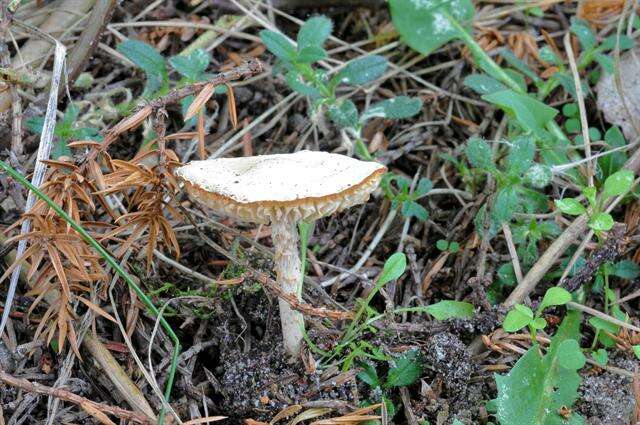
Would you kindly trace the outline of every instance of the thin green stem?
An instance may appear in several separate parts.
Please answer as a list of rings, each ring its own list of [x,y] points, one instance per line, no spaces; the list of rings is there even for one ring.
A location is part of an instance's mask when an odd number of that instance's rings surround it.
[[[58,205],[45,194],[27,180],[20,173],[4,162],[0,160],[0,168],[7,172],[11,177],[30,190],[40,198],[75,230],[79,233],[86,242],[96,250],[109,266],[113,268],[116,272],[128,285],[135,292],[138,297],[156,317],[160,317],[160,324],[173,342],[174,346],[170,368],[168,374],[166,386],[164,393],[165,402],[169,402],[171,392],[177,367],[177,363],[180,350],[180,344],[179,339],[165,319],[161,317],[157,308],[132,278],[109,253],[102,245],[89,235],[87,231],[77,223]],[[159,413],[158,420],[158,424],[164,424],[165,409],[164,404]]]

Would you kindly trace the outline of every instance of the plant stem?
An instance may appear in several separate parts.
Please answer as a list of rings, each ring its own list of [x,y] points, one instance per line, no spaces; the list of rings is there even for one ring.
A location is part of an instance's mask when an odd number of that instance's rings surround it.
[[[120,265],[101,244],[94,239],[82,226],[77,223],[58,205],[45,194],[27,180],[20,173],[4,162],[0,160],[0,168],[7,172],[11,177],[33,192],[71,226],[75,231],[79,233],[86,242],[95,249],[98,253],[134,291],[139,298],[156,317],[160,315],[157,308],[132,278]],[[180,343],[178,338],[171,327],[165,319],[160,317],[160,321],[161,325],[172,341],[174,345],[171,362],[164,394],[165,401],[168,403],[169,401],[177,367],[178,356],[180,352]],[[163,406],[160,411],[158,418],[158,424],[164,424],[165,407]]]

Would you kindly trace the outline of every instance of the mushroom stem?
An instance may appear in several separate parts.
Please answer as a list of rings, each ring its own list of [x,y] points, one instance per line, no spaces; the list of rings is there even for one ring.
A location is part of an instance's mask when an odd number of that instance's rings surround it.
[[[275,250],[275,261],[277,281],[285,294],[289,294],[299,300],[298,288],[301,283],[301,266],[298,251],[298,233],[295,220],[286,216],[279,219],[273,219],[271,225],[272,237]],[[285,349],[287,354],[294,359],[298,357],[303,338],[304,324],[304,319],[301,313],[293,309],[287,301],[279,298],[280,317]]]

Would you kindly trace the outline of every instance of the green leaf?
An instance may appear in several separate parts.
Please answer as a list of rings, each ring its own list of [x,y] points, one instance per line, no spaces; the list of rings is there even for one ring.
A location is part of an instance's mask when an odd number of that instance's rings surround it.
[[[421,356],[418,350],[413,350],[407,352],[401,357],[394,361],[395,364],[390,368],[384,386],[386,388],[407,386],[410,385],[419,379],[422,374]]]
[[[428,219],[429,214],[427,210],[423,206],[416,202],[411,200],[407,200],[402,203],[402,207],[401,211],[402,215],[406,218],[415,217],[424,222]]]
[[[509,65],[516,69],[536,83],[540,82],[541,78],[524,62],[518,58],[507,48],[503,48],[500,52],[501,56],[506,60]]]
[[[535,156],[535,142],[532,136],[526,135],[514,140],[512,144],[506,161],[507,171],[509,174],[518,176],[521,175],[530,169],[532,163]]]
[[[460,31],[465,30],[470,33],[474,14],[473,3],[469,0],[422,0],[418,1],[408,0],[390,0],[389,4],[393,23],[405,43],[415,50],[425,55],[429,54],[451,40],[460,37]],[[465,29],[459,29],[460,24]],[[457,21],[457,26],[452,20]]]
[[[568,339],[561,342],[558,347],[557,354],[559,365],[567,369],[578,370],[582,368],[586,364],[586,359],[578,343],[575,339]]]
[[[541,312],[546,308],[552,306],[559,305],[563,305],[571,301],[571,295],[566,289],[559,287],[552,287],[547,290],[539,307],[538,306],[538,311]]]
[[[560,425],[565,423],[558,413],[562,406],[571,407],[578,396],[577,390],[580,382],[580,377],[574,368],[568,369],[561,365],[558,356],[561,344],[568,340],[577,341],[580,337],[579,333],[580,317],[578,312],[569,312],[553,338],[545,356],[541,357],[539,345],[535,344],[522,356],[507,375],[495,375],[498,395],[495,401],[496,416],[501,424],[536,425]],[[578,415],[572,412],[569,424],[581,424],[584,420]],[[573,367],[577,364],[568,361]]]
[[[384,74],[388,66],[388,61],[385,57],[377,55],[369,55],[350,61],[334,78],[339,82],[351,85],[361,85],[377,79]]]
[[[323,59],[327,57],[327,53],[323,48],[315,46],[308,46],[298,52],[296,59],[296,63],[312,63]]]
[[[618,38],[615,34],[605,38],[600,45],[598,49],[607,50],[612,50],[616,48],[616,44],[619,44],[620,51],[630,49],[634,47],[634,40],[625,35],[620,35],[618,42],[617,38]]]
[[[328,116],[338,127],[345,128],[355,128],[358,124],[358,112],[356,106],[352,101],[347,99],[338,105],[331,105],[327,111]]]
[[[530,326],[537,330],[541,330],[545,328],[547,325],[547,321],[542,317],[537,317],[529,323],[529,327]]]
[[[616,151],[618,152],[613,152],[598,159],[598,163],[602,171],[602,173],[605,178],[611,175],[616,171],[622,169],[623,166],[627,159],[626,153],[622,151]],[[607,130],[604,136],[604,140],[607,145],[607,150],[609,149],[618,148],[626,145],[626,141],[623,134],[617,126],[613,126]]]
[[[444,251],[448,249],[449,245],[449,243],[447,240],[441,239],[436,242],[436,246],[440,251]]]
[[[385,263],[381,274],[378,281],[378,285],[383,285],[390,281],[394,280],[400,277],[404,272],[406,268],[406,257],[404,253],[398,252],[390,256]]]
[[[44,124],[44,117],[39,116],[35,116],[26,120],[25,125],[26,128],[30,131],[34,133],[39,135],[42,133]]]
[[[563,198],[565,199],[555,200],[555,205],[562,213],[572,215],[580,215],[585,213],[586,211],[585,207],[575,198]]]
[[[605,349],[601,348],[596,351],[592,352],[592,358],[601,366],[606,366],[608,362],[608,353]]]
[[[583,50],[588,51],[594,49],[596,45],[596,39],[595,35],[589,26],[588,22],[573,17],[571,20],[570,31],[577,36]]]
[[[532,321],[534,317],[532,310],[528,307],[520,304],[516,304],[513,309],[508,312],[504,320],[503,325],[503,329],[507,332],[516,332],[528,325]]]
[[[259,34],[260,38],[270,52],[283,61],[290,62],[294,60],[296,56],[296,50],[293,44],[282,34],[271,30],[262,30]]]
[[[168,90],[168,73],[164,59],[153,47],[148,44],[138,40],[129,39],[124,41],[117,46],[117,50],[126,57],[143,70],[147,76],[147,80],[143,94],[143,97],[147,97],[162,93]]]
[[[623,194],[630,190],[634,180],[634,175],[632,171],[624,169],[616,172],[611,175],[605,180],[604,187],[603,196],[606,198],[618,196]]]
[[[614,221],[611,215],[607,213],[601,212],[592,216],[589,221],[588,224],[590,228],[596,231],[607,231],[611,229],[614,225]]]
[[[374,105],[365,111],[360,119],[361,123],[373,117],[380,117],[392,119],[401,119],[411,117],[419,113],[422,107],[423,103],[420,98],[412,98],[405,96],[400,96],[385,100]]]
[[[479,94],[483,95],[493,93],[499,91],[505,90],[508,88],[497,80],[485,74],[471,74],[464,79],[463,84],[475,91]]]
[[[433,185],[433,184],[430,179],[424,178],[420,178],[417,186],[414,192],[415,195],[419,197],[426,195],[432,189]]]
[[[553,177],[552,169],[549,166],[540,164],[534,164],[525,172],[524,179],[525,183],[532,187],[539,189],[546,187],[551,181]]]
[[[607,335],[607,332],[616,335],[619,331],[620,327],[617,325],[602,319],[595,317],[591,317],[588,321],[590,325],[594,327],[597,331],[598,339],[601,343],[607,347],[611,347],[615,346],[615,342],[612,338]]]
[[[640,265],[630,260],[622,260],[614,265],[612,274],[625,280],[626,279],[629,280],[637,278],[640,274]]]
[[[358,364],[363,370],[357,374],[357,378],[364,382],[372,388],[380,387],[379,379],[375,367],[368,363],[363,362]]]
[[[596,204],[596,189],[594,186],[591,186],[583,188],[583,194],[589,203],[589,205],[595,208]]]
[[[515,187],[510,185],[502,188],[498,192],[491,210],[492,217],[496,219],[500,223],[505,223],[510,221],[517,210],[519,203],[519,198]]]
[[[321,94],[319,90],[311,86],[306,84],[300,80],[300,76],[296,71],[291,71],[286,74],[285,79],[290,88],[297,92],[309,97],[314,98],[320,97]]]
[[[527,94],[519,93],[512,90],[504,90],[482,96],[483,99],[500,107],[509,115],[517,120],[517,121],[523,129],[531,131],[538,137],[543,138],[545,133],[544,127],[546,123],[553,119],[558,112],[555,108],[550,107]]]
[[[633,345],[632,348],[635,355],[639,360],[640,358],[640,344],[636,345]]]
[[[482,139],[474,137],[470,139],[465,148],[465,155],[472,166],[484,170],[490,170],[495,168],[493,161],[493,154],[489,145]]]
[[[474,308],[472,304],[465,302],[450,300],[443,300],[441,301],[426,307],[426,311],[435,318],[440,321],[452,318],[472,318],[474,313]]]
[[[197,82],[204,79],[204,74],[210,62],[210,57],[208,53],[201,49],[195,49],[188,55],[177,55],[170,58],[169,61],[171,65],[178,73],[192,82]]]
[[[297,37],[298,51],[300,52],[304,49],[310,47],[317,47],[321,48],[331,34],[333,26],[332,21],[325,16],[317,16],[307,20],[302,26],[299,31]]]

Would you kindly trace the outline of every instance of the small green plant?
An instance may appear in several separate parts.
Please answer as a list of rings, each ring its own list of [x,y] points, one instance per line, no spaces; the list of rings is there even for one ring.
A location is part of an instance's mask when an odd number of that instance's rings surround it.
[[[337,90],[341,85],[361,86],[380,78],[388,68],[388,59],[378,55],[369,55],[348,62],[345,66],[332,76],[315,64],[328,56],[323,46],[331,34],[333,26],[331,20],[324,16],[316,16],[306,21],[299,30],[295,44],[279,32],[264,29],[260,33],[261,39],[269,51],[277,57],[278,61],[274,70],[283,74],[287,83],[291,89],[308,97],[312,105],[311,112],[312,117],[323,112],[338,127],[343,130],[346,136],[352,138],[358,155],[365,159],[372,159],[362,139],[361,133],[364,125],[370,118],[379,117],[394,119],[408,118],[416,115],[422,108],[422,99],[400,96],[382,101],[373,105],[360,114],[354,102],[348,99],[338,97]]]
[[[456,253],[459,251],[460,247],[458,243],[454,241],[449,241],[442,239],[441,239],[436,242],[436,246],[440,251],[452,253]]]
[[[610,199],[627,193],[632,187],[634,180],[634,175],[632,171],[628,170],[620,170],[607,177],[602,188],[601,196],[597,197],[597,190],[594,186],[585,187],[582,191],[583,196],[587,201],[588,207],[585,207],[578,198],[565,198],[555,201],[555,204],[562,213],[575,216],[584,214],[588,214],[589,218],[588,225],[596,234],[600,239],[602,236],[602,232],[606,232],[612,228],[614,224],[613,216],[603,210],[606,201]]]
[[[543,356],[539,345],[535,344],[519,359],[507,375],[495,375],[498,396],[487,405],[488,410],[493,411],[501,424],[506,425],[516,424],[527,425],[552,424],[580,424],[585,422],[581,416],[569,410],[570,417],[560,415],[563,411],[571,407],[578,397],[578,389],[581,379],[577,371],[584,366],[586,359],[579,345],[580,335],[580,313],[571,310],[567,315],[551,340],[551,344]]]
[[[415,217],[421,221],[426,221],[429,216],[428,210],[421,205],[418,201],[427,195],[432,188],[432,183],[429,179],[423,178],[419,180],[415,190],[411,191],[411,181],[403,176],[391,173],[387,173],[383,178],[381,183],[381,187],[386,196],[391,201],[393,209],[399,209],[404,218]]]
[[[358,366],[363,370],[357,374],[357,378],[369,386],[373,391],[374,398],[368,400],[367,404],[371,404],[381,402],[385,404],[389,419],[393,418],[397,410],[391,399],[389,392],[393,388],[409,386],[416,382],[422,376],[422,361],[419,350],[412,350],[405,352],[401,357],[388,359],[389,365],[389,370],[384,378],[379,377],[377,370],[373,365],[367,362],[359,362]]]
[[[70,142],[78,140],[88,140],[101,141],[100,129],[92,127],[84,127],[80,125],[79,117],[80,111],[79,107],[71,102],[66,109],[62,119],[56,122],[54,133],[55,140],[51,154],[51,159],[56,159],[62,156],[71,156],[71,151],[68,145]],[[44,117],[34,117],[25,121],[25,126],[34,133],[39,135],[43,132]]]
[[[565,289],[558,287],[552,287],[547,290],[535,313],[528,307],[521,304],[517,304],[509,311],[504,320],[503,325],[503,329],[508,332],[516,332],[525,327],[529,328],[531,339],[535,342],[537,331],[545,328],[547,323],[542,314],[545,309],[549,307],[563,305],[571,301],[571,294]]]
[[[489,173],[493,176],[496,182],[496,193],[489,207],[491,213],[489,234],[494,236],[502,223],[509,223],[517,212],[528,213],[547,212],[547,197],[536,190],[544,187],[550,183],[552,176],[551,170],[548,166],[534,162],[535,154],[535,145],[533,137],[527,135],[518,137],[511,142],[507,142],[509,152],[503,164],[498,164],[488,143],[480,138],[471,138],[465,147],[465,154],[470,165],[477,170]],[[476,219],[476,227],[482,230],[487,206],[483,206]]]

